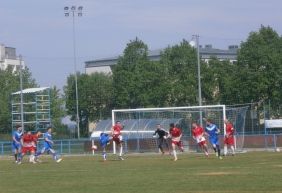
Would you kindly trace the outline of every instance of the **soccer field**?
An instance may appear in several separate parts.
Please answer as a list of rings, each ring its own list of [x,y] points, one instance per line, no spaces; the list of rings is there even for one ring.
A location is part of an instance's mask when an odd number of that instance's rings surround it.
[[[282,192],[282,153],[266,152],[252,152],[250,153],[238,154],[234,157],[230,156],[226,157],[222,160],[217,159],[214,154],[207,158],[200,154],[181,154],[177,162],[172,161],[172,157],[168,156],[154,155],[128,155],[124,161],[117,160],[115,156],[109,156],[108,161],[103,162],[100,155],[90,156],[75,156],[65,157],[61,163],[56,163],[49,157],[43,157],[43,163],[34,164],[30,164],[25,161],[22,165],[17,165],[12,162],[12,158],[0,158],[0,193],[35,193],[39,192],[50,193],[126,193],[156,193],[215,192],[231,192],[235,193],[246,192]]]

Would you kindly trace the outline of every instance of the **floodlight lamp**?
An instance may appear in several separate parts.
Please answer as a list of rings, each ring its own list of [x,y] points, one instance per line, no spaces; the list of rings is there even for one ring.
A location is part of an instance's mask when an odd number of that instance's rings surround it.
[[[77,10],[76,9],[76,6],[72,6],[71,9],[73,11]]]
[[[79,6],[78,9],[80,11],[82,11],[83,7],[84,6]]]
[[[68,17],[69,15],[68,11],[66,14],[65,12],[65,16]]]
[[[64,7],[64,10],[67,11],[69,10],[69,7],[65,6],[67,7]]]
[[[196,42],[193,40],[189,42],[189,45],[194,48],[195,46],[196,48]]]

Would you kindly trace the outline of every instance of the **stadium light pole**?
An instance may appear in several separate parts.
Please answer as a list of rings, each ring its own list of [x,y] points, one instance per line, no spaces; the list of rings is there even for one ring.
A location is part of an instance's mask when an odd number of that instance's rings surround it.
[[[82,11],[83,7],[81,6],[75,7],[77,6],[69,6],[71,7],[66,6],[65,5],[64,10],[65,17],[69,17],[70,15],[72,16],[73,30],[73,55],[75,75],[75,82],[76,108],[76,119],[77,129],[78,135],[77,133],[78,140],[80,137],[80,128],[79,111],[79,101],[78,103],[79,98],[78,91],[77,74],[77,69],[76,52],[76,44],[75,27],[75,17],[81,17],[82,15]]]
[[[202,106],[202,100],[201,83],[201,77],[200,60],[200,52],[199,48],[200,50],[199,41],[199,35],[193,35],[192,37],[192,41],[190,41],[190,45],[193,47],[196,47],[197,51],[197,69],[198,85],[198,102],[199,106]],[[202,126],[202,112],[200,112],[200,123]]]
[[[20,67],[19,71],[20,79],[20,107],[21,123],[22,131],[24,131],[24,123],[23,108],[23,83],[22,68],[22,57],[23,56],[19,55]]]

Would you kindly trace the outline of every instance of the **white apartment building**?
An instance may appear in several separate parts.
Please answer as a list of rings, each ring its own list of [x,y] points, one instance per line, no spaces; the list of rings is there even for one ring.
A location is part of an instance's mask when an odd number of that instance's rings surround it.
[[[15,72],[18,68],[19,70],[20,64],[20,60],[18,56],[16,54],[16,49],[11,47],[7,47],[3,44],[0,44],[0,70],[4,70],[8,68],[8,67],[12,68],[13,72]],[[24,69],[24,62],[22,59],[21,63]]]
[[[204,47],[200,45],[200,49],[199,50],[201,59],[207,62],[212,58],[216,58],[220,60],[227,60],[233,63],[237,61],[237,52],[239,47],[236,45],[232,45],[228,46],[228,49],[217,49],[212,47],[212,45],[205,45]],[[88,61],[85,62],[85,73],[87,74],[91,74],[96,72],[111,73],[111,67],[117,64],[117,63],[119,56],[115,56],[117,57],[103,58],[105,59],[99,59]],[[148,56],[149,60],[154,61],[159,61],[161,57],[161,52],[165,50],[163,49],[159,49],[161,50],[157,50],[149,51]]]

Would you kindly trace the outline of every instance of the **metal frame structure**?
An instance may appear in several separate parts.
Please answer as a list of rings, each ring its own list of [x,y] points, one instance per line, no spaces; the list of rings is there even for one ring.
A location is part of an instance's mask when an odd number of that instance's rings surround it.
[[[32,130],[37,131],[35,130],[43,129],[50,125],[51,125],[51,112],[50,91],[50,87],[42,87],[40,88],[30,88],[19,91],[11,94],[11,105],[12,125],[12,129],[15,129],[16,125],[22,124],[24,130]],[[23,95],[22,100],[21,99],[21,94]]]

